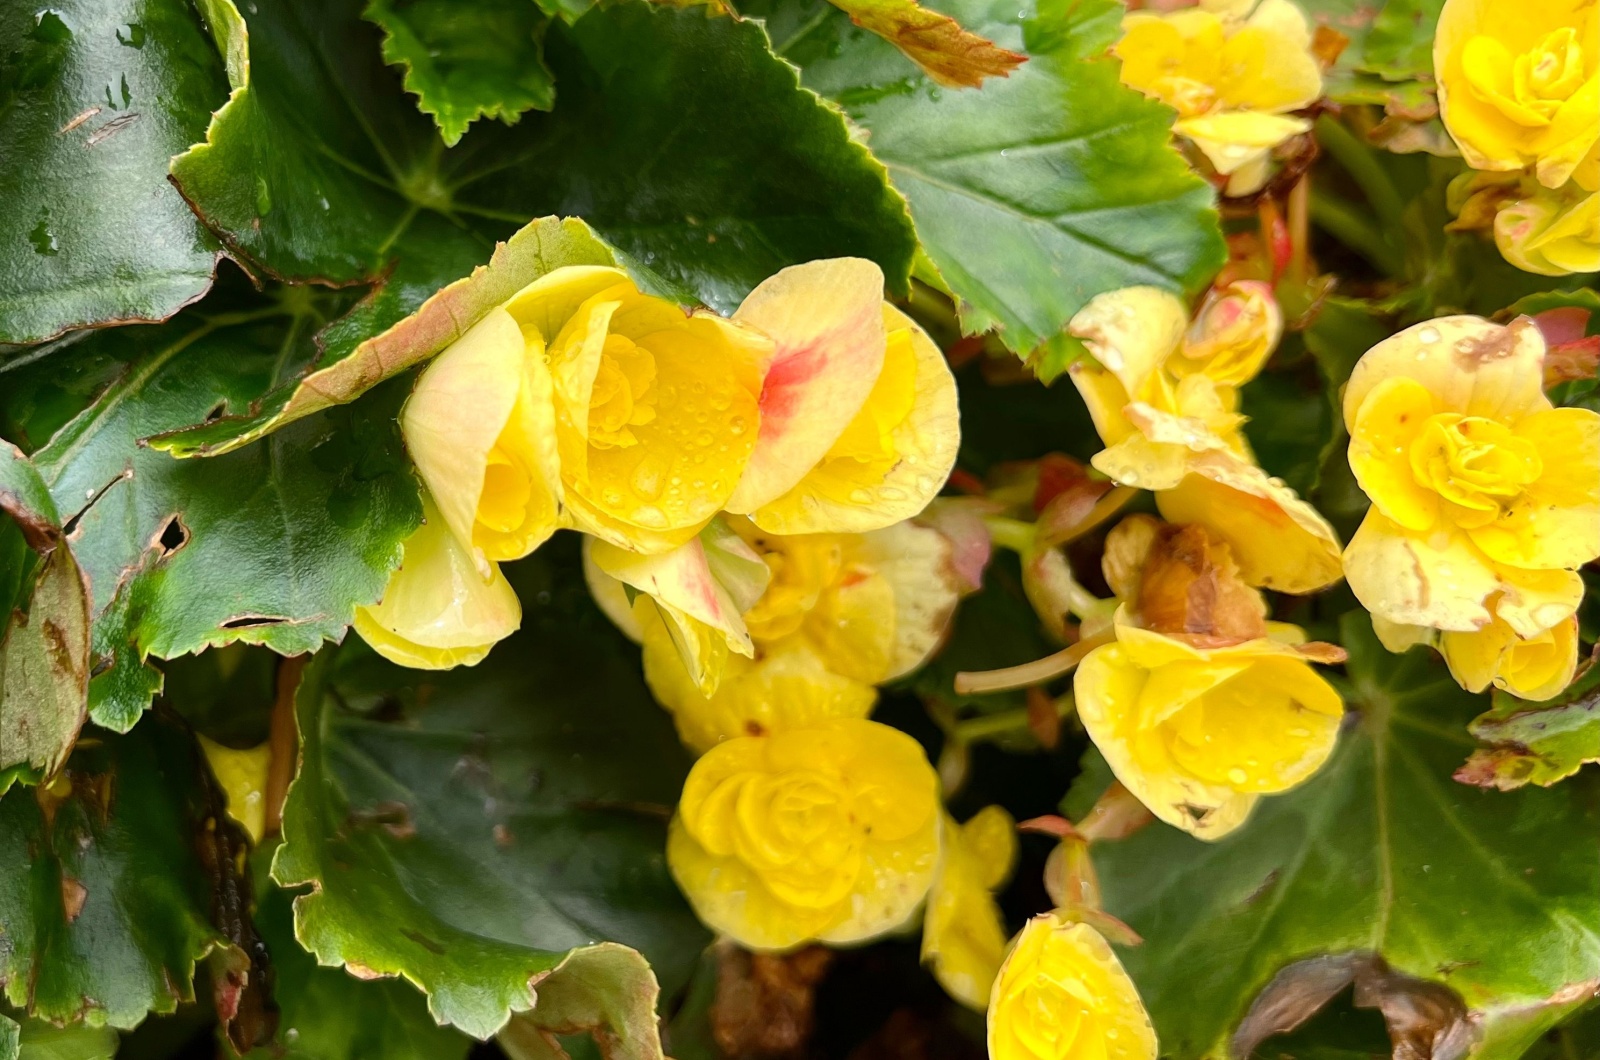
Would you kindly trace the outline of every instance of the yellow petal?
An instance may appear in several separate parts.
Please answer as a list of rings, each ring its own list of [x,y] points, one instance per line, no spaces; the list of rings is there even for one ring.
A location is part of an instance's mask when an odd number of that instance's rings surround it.
[[[1072,318],[1067,330],[1083,341],[1098,364],[1122,383],[1123,403],[1149,400],[1152,396],[1150,385],[1154,376],[1181,343],[1190,319],[1185,304],[1170,292],[1158,288],[1139,286],[1112,291],[1096,296]],[[1098,409],[1088,393],[1083,394],[1098,427],[1103,416],[1121,409]]]
[[[1481,630],[1473,632],[1446,632],[1440,638],[1440,650],[1458,682],[1469,691],[1481,692],[1491,684],[1523,699],[1538,701],[1552,698],[1567,687],[1575,673],[1578,659],[1577,623],[1574,615],[1531,637],[1521,637],[1502,620],[1497,619]]]
[[[1432,394],[1435,410],[1511,423],[1551,406],[1543,391],[1543,363],[1546,347],[1538,327],[1529,318],[1519,318],[1504,327],[1473,316],[1450,316],[1415,325],[1377,344],[1359,360],[1346,387],[1343,403],[1345,424],[1353,433],[1359,412],[1373,390],[1388,378],[1412,379]]]
[[[1310,131],[1310,123],[1304,119],[1253,111],[1230,111],[1180,120],[1174,127],[1174,131],[1192,140],[1201,150],[1219,174],[1227,175],[1264,156],[1273,148],[1292,137]]]
[[[944,643],[961,593],[961,584],[954,566],[950,541],[938,531],[908,521],[863,535],[849,553],[865,567],[878,573],[892,590],[893,615],[889,622],[893,630],[886,671],[880,681],[896,680],[918,668]]]
[[[882,316],[883,276],[876,264],[859,258],[837,258],[788,267],[764,281],[744,300],[734,318],[769,334],[776,343],[760,397],[760,435],[748,466],[728,504],[730,512],[749,513],[788,493],[820,461],[865,402],[882,368],[886,338]]]
[[[405,543],[402,563],[392,574],[379,604],[356,609],[354,628],[379,654],[399,665],[422,669],[445,669],[480,662],[492,647],[521,626],[520,601],[495,564],[488,579],[480,575],[466,550],[449,529],[432,501],[424,494],[424,522]]]
[[[400,417],[408,450],[445,523],[471,553],[480,573],[487,578],[490,561],[524,556],[548,538],[561,523],[561,497],[549,378],[537,345],[530,350],[512,315],[497,307],[434,360],[419,379]],[[486,497],[496,511],[493,518],[484,521]]]
[[[1574,571],[1525,571],[1493,564],[1463,532],[1443,530],[1425,535],[1409,531],[1375,511],[1370,511],[1344,553],[1345,576],[1361,605],[1391,622],[1445,630],[1470,631],[1484,627],[1492,617],[1487,603],[1493,594],[1500,593],[1499,614],[1516,629],[1530,635],[1547,628],[1571,614],[1582,597],[1582,581]]]
[[[867,419],[867,424],[851,423],[819,461],[793,488],[750,513],[751,520],[763,529],[777,534],[858,533],[884,528],[921,513],[942,488],[954,464],[960,441],[959,414],[955,381],[941,351],[918,325],[894,307],[883,304],[879,312],[888,334],[880,374],[855,419]]]
[[[871,685],[831,672],[806,641],[793,637],[753,661],[738,657],[728,658],[719,682],[709,696],[689,672],[681,654],[661,620],[648,612],[642,616],[644,676],[657,700],[672,714],[681,740],[699,754],[728,739],[783,731],[838,717],[865,718],[871,711],[878,696]]]
[[[631,282],[623,269],[602,266],[567,266],[550,271],[524,288],[506,302],[504,307],[526,334],[537,335],[545,346],[551,343],[583,304],[602,291]]]
[[[1385,516],[1412,530],[1425,531],[1431,528],[1439,515],[1439,495],[1416,482],[1410,463],[1410,450],[1435,410],[1432,394],[1420,383],[1407,377],[1391,377],[1375,386],[1360,408],[1352,427],[1348,458],[1358,483]]]
[[[1535,443],[1545,472],[1494,522],[1468,530],[1473,542],[1494,562],[1520,568],[1576,568],[1600,555],[1600,414],[1584,408],[1556,408],[1535,413],[1516,424],[1517,435]]]
[[[1031,919],[1015,939],[997,977],[990,996],[987,1021],[989,1060],[1154,1060],[1158,1053],[1156,1034],[1135,987],[1105,940],[1089,924],[1073,922],[1059,911]]]
[[[1277,346],[1283,330],[1282,312],[1269,285],[1259,281],[1245,280],[1232,283],[1224,289],[1211,291],[1184,337],[1179,356],[1170,358],[1167,365],[1178,377],[1200,372],[1218,384],[1233,387],[1242,386],[1257,375]]]
[[[989,806],[961,826],[946,818],[943,833],[944,850],[939,872],[930,891],[924,920],[921,955],[945,990],[960,1003],[980,1012],[985,1008],[1005,952],[1006,940],[1003,920],[991,892],[1008,877],[1015,854],[1015,824],[1009,814],[999,806]]]

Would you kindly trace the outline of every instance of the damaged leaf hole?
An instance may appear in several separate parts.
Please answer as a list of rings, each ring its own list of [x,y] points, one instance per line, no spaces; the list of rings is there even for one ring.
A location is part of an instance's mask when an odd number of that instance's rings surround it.
[[[191,536],[180,515],[174,514],[166,522],[155,538],[155,546],[160,552],[159,560],[165,560],[183,548],[188,542]]]
[[[283,624],[289,620],[280,616],[248,615],[241,615],[221,623],[221,629],[236,629]]]

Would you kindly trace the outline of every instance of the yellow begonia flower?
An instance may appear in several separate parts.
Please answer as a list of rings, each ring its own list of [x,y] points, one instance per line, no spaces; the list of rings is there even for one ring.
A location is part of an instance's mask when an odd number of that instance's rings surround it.
[[[1520,5],[1494,0],[1445,0],[1434,34],[1434,66],[1443,121],[1469,165],[1478,170],[1509,171],[1531,165],[1544,186],[1556,189],[1576,175],[1588,191],[1595,191],[1596,144],[1600,137],[1600,34],[1596,0],[1534,0]]]
[[[638,552],[663,552],[693,538],[731,495],[748,461],[759,427],[758,399],[772,342],[754,329],[699,311],[687,313],[671,303],[640,293],[625,273],[612,267],[571,266],[551,271],[496,308],[438,357],[421,376],[401,418],[409,451],[451,529],[472,547],[477,564],[524,556],[564,524]]]
[[[1287,113],[1307,107],[1322,94],[1321,70],[1311,50],[1311,34],[1303,14],[1290,0],[1263,0],[1257,5],[1229,0],[1202,0],[1200,6],[1162,14],[1135,11],[1123,19],[1124,35],[1113,50],[1122,62],[1122,82],[1177,109],[1175,132],[1190,139],[1204,153],[1218,174],[1229,177],[1226,193],[1237,197],[1259,191],[1269,175],[1271,150],[1288,139],[1310,131],[1310,121]]]
[[[883,276],[876,264],[844,257],[784,269],[755,288],[734,315],[735,320],[758,328],[776,340],[776,350],[762,390],[760,435],[748,468],[725,507],[772,533],[866,532],[918,515],[942,487],[952,468],[960,441],[956,384],[940,350],[915,322],[883,301]]]
[[[1227,541],[1248,583],[1292,593],[1312,592],[1338,580],[1340,547],[1334,531],[1315,509],[1256,465],[1241,431],[1237,387],[1258,373],[1281,333],[1282,320],[1264,284],[1240,283],[1207,304],[1191,329],[1183,303],[1170,293],[1143,286],[1100,294],[1073,318],[1069,330],[1084,341],[1093,357],[1075,362],[1069,371],[1107,448],[1092,459],[1093,467],[1117,482],[1155,491],[1158,508],[1172,522],[1201,522]]]
[[[1561,192],[1542,191],[1502,207],[1494,218],[1494,235],[1496,243],[1505,259],[1524,271],[1544,275],[1557,276],[1600,270],[1600,193],[1577,191],[1570,185]]]
[[[1118,610],[1115,643],[1095,648],[1079,666],[1073,685],[1079,718],[1120,782],[1161,819],[1203,839],[1216,840],[1240,826],[1261,795],[1286,791],[1310,777],[1332,753],[1343,712],[1341,697],[1292,646],[1268,636],[1218,648],[1202,648],[1129,623],[1125,607]]]
[[[1158,1046],[1155,1031],[1133,983],[1103,937],[1088,924],[1071,921],[1058,912],[1032,918],[1017,937],[995,981],[988,1010],[988,1055],[996,1060],[1155,1060]]]
[[[380,655],[400,665],[423,669],[444,669],[481,662],[493,645],[520,627],[521,603],[496,564],[488,563],[488,576],[483,575],[466,548],[453,533],[428,494],[423,493],[424,523],[405,541],[403,557],[376,605],[356,609],[353,627]]]
[[[700,752],[730,737],[779,731],[830,716],[863,717],[877,700],[873,686],[912,671],[931,655],[944,636],[961,591],[947,539],[936,531],[909,522],[861,535],[769,535],[741,519],[731,525],[772,573],[763,593],[741,616],[754,650],[752,660],[724,655],[718,683],[698,680],[668,622],[639,621],[646,679],[659,702],[673,714],[681,737],[690,748]],[[636,619],[642,603],[634,601]]]
[[[988,806],[962,825],[945,817],[942,861],[928,898],[923,929],[921,955],[945,990],[960,1003],[978,1011],[984,1010],[1004,956],[1007,939],[1002,918],[992,893],[1008,879],[1017,851],[1015,824],[1009,813],[999,806]]]
[[[834,719],[811,728],[729,740],[708,751],[692,768],[668,834],[668,867],[703,923],[749,949],[782,951],[809,941],[850,944],[896,929],[912,915],[927,893],[939,860],[941,820],[938,779],[918,743],[902,732],[868,720]]]
[[[1553,408],[1543,390],[1544,341],[1536,324],[1523,317],[1504,327],[1475,317],[1453,316],[1419,324],[1377,344],[1358,361],[1344,393],[1344,418],[1351,436],[1349,464],[1373,506],[1344,554],[1346,578],[1364,607],[1387,622],[1464,632],[1484,628],[1495,613],[1522,637],[1535,637],[1573,613],[1584,591],[1575,568],[1600,555],[1600,415],[1582,408]]]
[[[1454,677],[1468,691],[1481,692],[1491,684],[1520,698],[1535,701],[1552,698],[1566,688],[1575,675],[1578,658],[1577,619],[1573,616],[1532,637],[1521,637],[1507,623],[1497,618],[1481,630],[1470,632],[1443,632],[1439,638],[1440,649]]]

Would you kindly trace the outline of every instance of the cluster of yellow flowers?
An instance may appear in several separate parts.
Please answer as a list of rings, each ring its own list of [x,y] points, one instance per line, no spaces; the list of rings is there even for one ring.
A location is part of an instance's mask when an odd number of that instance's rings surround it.
[[[1435,640],[1462,686],[1479,692],[1491,683],[1526,699],[1547,699],[1569,684],[1577,663],[1576,610],[1584,591],[1576,568],[1600,555],[1600,414],[1581,408],[1553,408],[1543,389],[1546,343],[1536,323],[1524,316],[1504,326],[1466,315],[1416,325],[1379,343],[1358,362],[1344,393],[1344,418],[1350,434],[1349,464],[1373,505],[1344,555],[1349,586],[1372,615],[1377,633],[1392,650]]]
[[[1600,270],[1600,20],[1597,0],[1540,0],[1514,5],[1494,0],[1447,0],[1438,19],[1433,52],[1439,102],[1445,126],[1473,170],[1455,189],[1461,227],[1492,226],[1495,240],[1506,259],[1521,269],[1547,276]]]
[[[1271,175],[1273,150],[1311,130],[1310,120],[1293,112],[1306,110],[1322,95],[1322,70],[1312,51],[1312,36],[1302,11],[1289,0],[1200,0],[1199,6],[1166,13],[1132,12],[1123,19],[1124,35],[1113,51],[1122,61],[1122,82],[1177,110],[1174,131],[1193,143],[1219,177],[1225,178],[1225,194],[1239,198],[1260,191]]]

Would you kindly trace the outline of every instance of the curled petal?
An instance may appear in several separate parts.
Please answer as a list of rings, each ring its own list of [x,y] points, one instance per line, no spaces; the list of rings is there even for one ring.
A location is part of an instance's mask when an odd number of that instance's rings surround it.
[[[469,553],[447,526],[432,501],[424,494],[424,522],[405,543],[401,565],[394,571],[379,603],[357,609],[353,627],[379,654],[400,665],[422,669],[443,669],[479,663],[492,647],[521,626],[520,602],[496,565],[490,564],[490,577],[480,575]]]
[[[760,397],[761,430],[748,467],[728,503],[729,511],[748,514],[789,492],[818,464],[866,401],[883,365],[886,335],[881,310],[884,280],[879,267],[859,258],[837,258],[788,267],[759,284],[735,313],[735,319],[758,328],[773,338],[775,346]]]
[[[963,588],[955,567],[952,545],[944,535],[933,529],[910,522],[905,522],[863,535],[855,552],[864,566],[880,574],[893,590],[893,638],[887,672],[880,681],[894,680],[918,668],[943,644]]]

